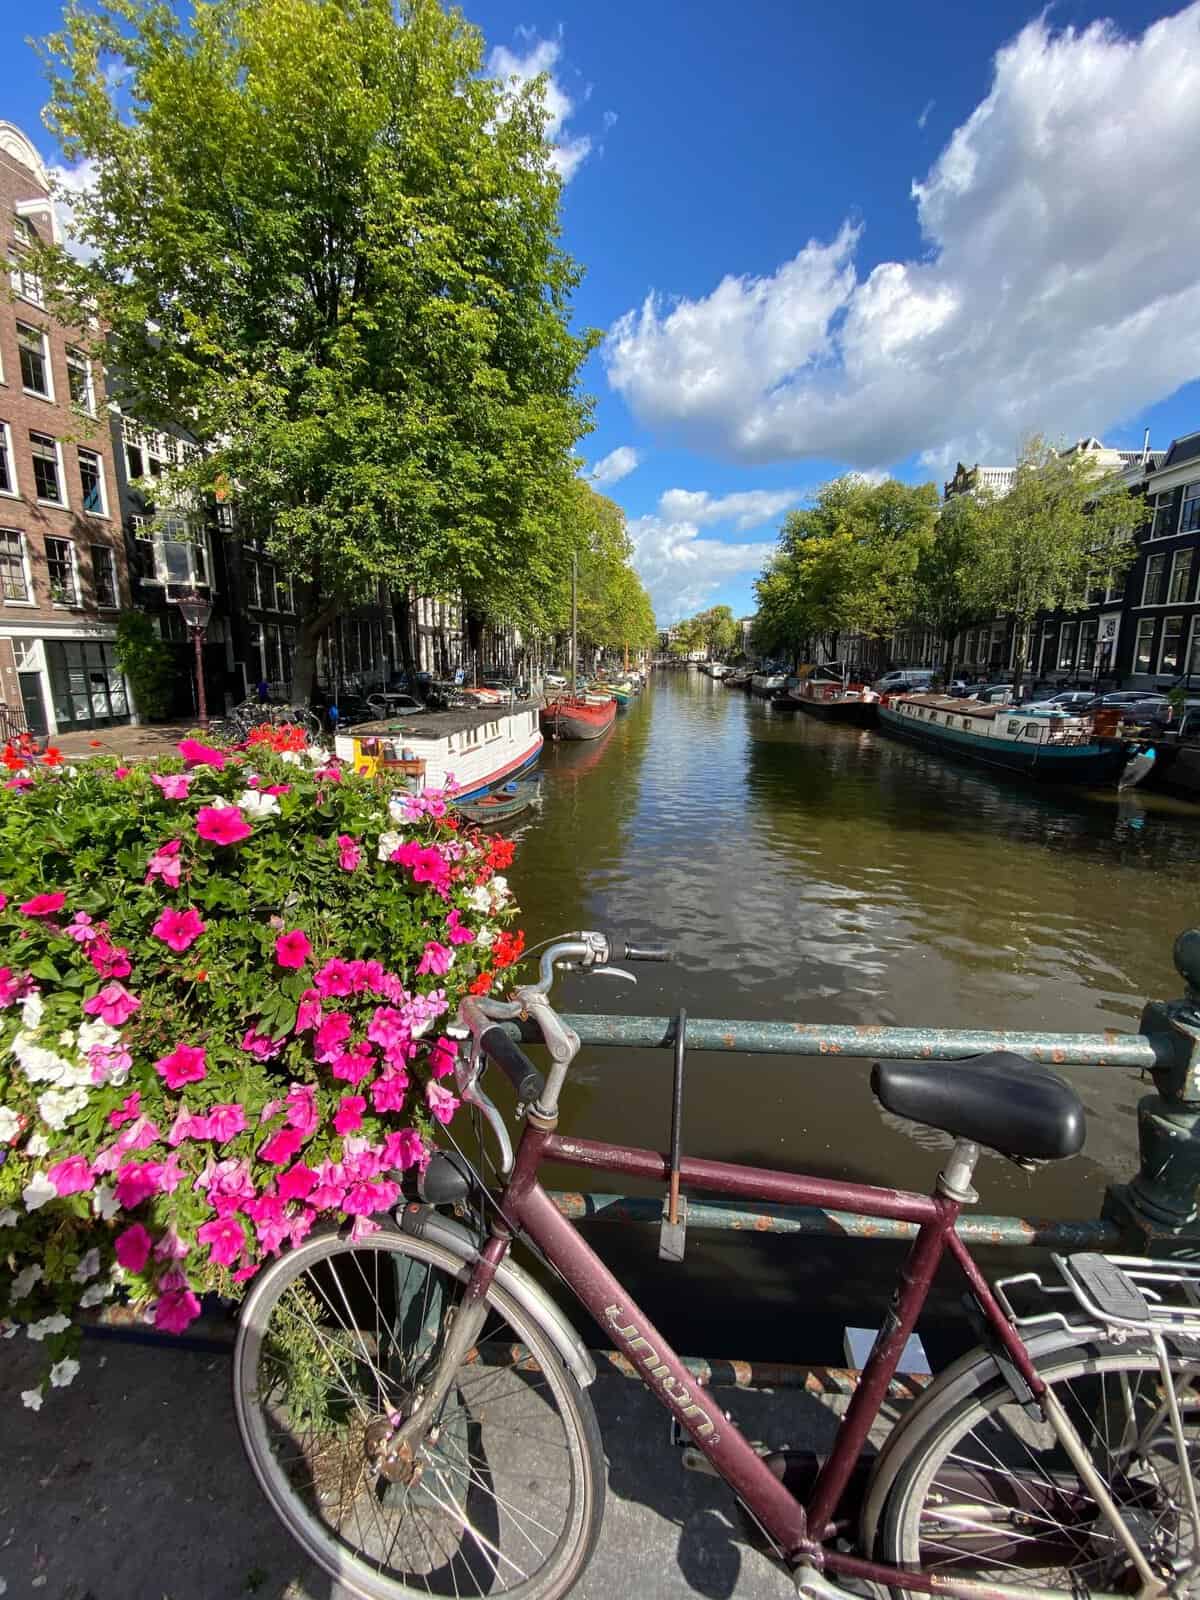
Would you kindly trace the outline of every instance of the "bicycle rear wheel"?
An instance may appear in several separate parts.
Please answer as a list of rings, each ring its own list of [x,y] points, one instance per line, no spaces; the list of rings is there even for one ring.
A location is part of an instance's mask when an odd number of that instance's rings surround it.
[[[876,1549],[882,1560],[938,1573],[1068,1592],[1134,1592],[1141,1586],[1128,1553],[1049,1427],[1019,1405],[999,1375],[931,1412],[898,1466],[881,1518]],[[1200,1472],[1200,1349],[1172,1356],[1171,1370],[1185,1428],[1183,1458],[1174,1436],[1158,1361],[1151,1344],[1132,1340],[1120,1346],[1099,1340],[1043,1359],[1037,1369],[1064,1407],[1151,1567],[1169,1583],[1200,1589],[1200,1531],[1192,1514],[1186,1479]]]
[[[590,1556],[603,1516],[604,1460],[592,1404],[536,1323],[497,1285],[489,1292],[489,1320],[448,1394],[435,1428],[415,1449],[422,1471],[418,1482],[388,1481],[370,1451],[372,1432],[411,1412],[423,1377],[435,1362],[467,1272],[458,1258],[437,1245],[386,1230],[352,1246],[335,1235],[314,1238],[265,1269],[243,1308],[234,1362],[234,1398],[244,1446],[261,1488],[290,1533],[319,1566],[366,1600],[406,1600],[411,1595],[506,1596],[508,1600],[557,1600],[575,1584]]]

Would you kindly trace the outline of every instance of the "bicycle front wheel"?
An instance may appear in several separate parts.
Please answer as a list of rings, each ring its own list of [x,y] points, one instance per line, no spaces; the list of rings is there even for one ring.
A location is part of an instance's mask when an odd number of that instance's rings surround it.
[[[1019,1404],[998,1374],[930,1416],[900,1463],[882,1515],[876,1549],[883,1560],[938,1573],[1076,1594],[1087,1592],[1131,1593],[1142,1587],[1128,1552],[1051,1428]],[[1068,1414],[1144,1557],[1168,1586],[1195,1589],[1200,1581],[1200,1537],[1188,1484],[1200,1468],[1200,1351],[1171,1356],[1171,1373],[1183,1423],[1182,1451],[1172,1426],[1167,1392],[1153,1345],[1134,1340],[1121,1345],[1099,1341],[1043,1358],[1037,1368]]]
[[[252,1468],[272,1507],[311,1559],[364,1600],[404,1600],[411,1595],[506,1596],[510,1600],[556,1600],[574,1586],[590,1556],[603,1516],[604,1460],[593,1406],[537,1323],[498,1285],[488,1293],[488,1322],[447,1395],[434,1429],[416,1448],[420,1472],[407,1482],[381,1473],[373,1442],[411,1410],[436,1361],[469,1269],[442,1246],[385,1230],[353,1246],[335,1235],[315,1237],[266,1268],[243,1308],[234,1361],[234,1395],[239,1427]]]

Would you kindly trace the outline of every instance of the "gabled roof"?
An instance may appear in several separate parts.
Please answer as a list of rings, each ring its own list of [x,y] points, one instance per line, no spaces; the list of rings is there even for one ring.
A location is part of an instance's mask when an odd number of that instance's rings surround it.
[[[1200,432],[1196,432],[1172,441],[1160,465],[1164,469],[1180,466],[1190,461],[1200,459]]]

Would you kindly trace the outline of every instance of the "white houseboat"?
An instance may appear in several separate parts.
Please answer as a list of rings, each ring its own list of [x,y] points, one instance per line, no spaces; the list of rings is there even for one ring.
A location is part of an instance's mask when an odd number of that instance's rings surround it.
[[[457,798],[470,801],[523,774],[538,761],[543,745],[537,705],[528,704],[424,714],[418,719],[388,718],[357,725],[336,734],[335,755],[358,771],[390,773],[413,788],[444,788],[451,777],[455,782]]]

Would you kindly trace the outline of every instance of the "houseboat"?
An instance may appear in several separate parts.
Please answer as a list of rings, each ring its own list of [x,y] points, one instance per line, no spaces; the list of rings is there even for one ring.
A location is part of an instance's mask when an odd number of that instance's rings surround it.
[[[608,732],[614,722],[617,710],[617,702],[611,695],[565,694],[547,702],[541,709],[541,726],[546,736],[555,740],[594,740]]]
[[[453,777],[457,799],[471,801],[526,773],[538,760],[543,746],[538,707],[529,703],[501,707],[428,713],[414,719],[386,718],[339,730],[335,742],[335,755],[358,771],[395,777],[398,786],[440,789]]]
[[[802,668],[798,682],[787,690],[788,698],[808,713],[826,720],[838,720],[863,725],[874,725],[879,697],[866,681],[851,676],[850,668],[830,664],[821,667]]]
[[[753,674],[750,679],[750,689],[752,693],[760,697],[769,698],[773,697],[787,686],[787,674],[780,672],[759,672]]]
[[[929,693],[883,696],[878,707],[879,723],[885,731],[948,755],[1027,774],[1042,781],[1128,788],[1142,780],[1154,765],[1154,750],[1146,741],[1123,736],[1119,708],[1104,708],[1086,715],[1066,715]]]

